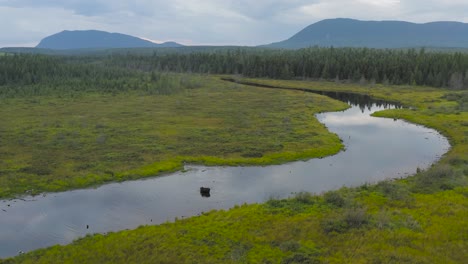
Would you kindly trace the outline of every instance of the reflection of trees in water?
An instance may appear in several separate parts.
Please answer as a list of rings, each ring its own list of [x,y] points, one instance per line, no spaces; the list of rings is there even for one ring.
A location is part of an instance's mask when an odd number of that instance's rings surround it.
[[[363,113],[367,107],[370,112],[373,106],[378,107],[382,107],[386,109],[392,107],[401,108],[400,104],[393,102],[389,102],[382,100],[372,98],[368,95],[359,94],[355,93],[340,92],[320,91],[314,91],[308,90],[308,91],[319,94],[327,96],[340,101],[346,102],[353,106],[358,106]]]
[[[222,80],[254,86],[259,87],[276,89],[280,89],[293,90],[313,93],[327,96],[331,98],[345,102],[353,106],[358,106],[364,114],[366,107],[370,112],[373,106],[378,107],[382,107],[385,109],[392,107],[398,108],[402,108],[402,105],[396,102],[381,100],[372,98],[371,96],[362,94],[345,92],[329,91],[320,91],[312,90],[305,88],[287,88],[265,84],[261,84],[249,82],[238,81],[234,79],[230,78],[222,78]]]

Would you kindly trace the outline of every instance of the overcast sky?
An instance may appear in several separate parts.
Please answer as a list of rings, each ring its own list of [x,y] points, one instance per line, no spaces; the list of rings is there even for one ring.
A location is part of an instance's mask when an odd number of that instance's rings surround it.
[[[260,45],[283,40],[288,38],[308,25],[326,18],[353,18],[363,20],[402,20],[421,23],[432,21],[455,21],[468,22],[468,0],[290,0],[84,0],[0,0],[0,47],[13,46],[35,46],[43,37],[65,30],[74,30],[95,29],[132,35],[152,40],[156,42],[173,41],[188,45],[206,44],[211,45]]]

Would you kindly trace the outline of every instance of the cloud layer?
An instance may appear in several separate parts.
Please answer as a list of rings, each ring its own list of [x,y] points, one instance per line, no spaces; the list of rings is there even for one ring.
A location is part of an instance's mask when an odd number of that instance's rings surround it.
[[[154,40],[158,42],[173,40],[184,44],[239,45],[256,45],[269,43],[286,39],[309,24],[328,18],[344,17],[366,20],[402,20],[415,22],[444,21],[457,21],[468,22],[468,0],[447,0],[443,1],[427,0],[267,0],[171,0],[131,0],[0,0],[0,15],[3,23],[0,23],[0,47],[9,46],[34,46],[44,37],[64,30],[95,29],[128,34]]]

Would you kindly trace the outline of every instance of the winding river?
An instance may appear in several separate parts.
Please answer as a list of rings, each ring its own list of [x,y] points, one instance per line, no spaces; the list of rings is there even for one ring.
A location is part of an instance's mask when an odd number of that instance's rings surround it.
[[[101,233],[135,228],[141,225],[157,224],[180,218],[192,216],[214,209],[228,209],[237,204],[263,202],[271,198],[285,198],[296,192],[303,191],[318,193],[346,186],[355,186],[367,183],[374,183],[385,179],[404,177],[415,172],[417,168],[426,168],[439,159],[450,147],[448,141],[436,131],[399,120],[370,117],[373,112],[398,106],[380,101],[372,100],[368,97],[341,93],[327,93],[327,95],[347,102],[352,106],[344,111],[318,114],[317,118],[342,139],[346,149],[336,155],[324,158],[265,167],[222,167],[186,166],[184,171],[165,176],[135,181],[108,184],[97,188],[47,194],[19,199],[0,201],[0,258],[13,256],[19,253],[58,244],[66,244],[89,233]],[[199,190],[200,186],[211,187],[211,197],[201,197]]]

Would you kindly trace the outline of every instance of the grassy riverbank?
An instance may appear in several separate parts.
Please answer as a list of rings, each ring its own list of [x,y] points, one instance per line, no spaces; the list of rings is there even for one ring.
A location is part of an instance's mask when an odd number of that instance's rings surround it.
[[[212,165],[263,165],[330,155],[338,152],[342,147],[338,137],[330,133],[313,116],[318,112],[346,109],[346,105],[321,96],[287,91],[266,91],[260,88],[246,88],[241,85],[221,81],[217,78],[185,75],[183,79],[196,84],[177,92],[164,95],[150,93],[142,88],[114,93],[86,92],[71,92],[55,95],[27,96],[0,99],[0,122],[1,126],[0,151],[0,197],[9,197],[20,194],[60,191],[91,186],[113,181],[120,181],[156,175],[182,169],[184,161]],[[34,89],[50,89],[45,86],[37,88],[31,87],[21,88],[28,92]],[[154,84],[142,84],[143,88]]]
[[[226,211],[211,212],[204,215],[157,226],[148,226],[129,231],[123,231],[104,236],[100,235],[90,236],[79,240],[68,246],[58,246],[29,253],[7,261],[4,263],[323,263],[464,263],[467,255],[467,188],[462,188],[430,194],[414,194],[407,192],[405,188],[396,183],[386,183],[375,186],[329,193],[323,197],[314,197],[304,194],[290,200],[277,201],[273,200],[264,204],[242,206]]]
[[[262,204],[240,206],[228,211],[211,212],[195,217],[157,226],[147,226],[132,230],[103,235],[90,236],[77,240],[73,244],[35,251],[3,262],[11,263],[240,263],[464,263],[468,257],[468,126],[468,93],[420,87],[372,87],[331,83],[258,80],[248,80],[261,83],[285,87],[304,87],[322,90],[335,90],[368,93],[376,97],[399,101],[414,108],[378,112],[377,116],[404,119],[437,129],[450,139],[453,149],[428,171],[420,171],[415,175],[403,180],[387,181],[374,185],[366,185],[356,188],[345,188],[318,196],[301,193],[296,198],[284,200],[272,200]],[[247,87],[244,91],[264,94],[277,93],[284,99],[283,91]],[[295,91],[299,100],[303,101],[306,95]]]
[[[246,82],[255,83],[286,88],[302,88],[322,91],[342,91],[366,94],[376,98],[392,101],[396,101],[401,103],[408,108],[401,109],[381,111],[374,114],[374,116],[402,119],[436,129],[444,135],[450,140],[452,147],[451,151],[441,160],[441,164],[448,163],[458,169],[463,170],[468,163],[468,124],[468,92],[426,87],[408,86],[359,85],[328,82],[313,82],[248,79],[240,79],[239,82]]]

